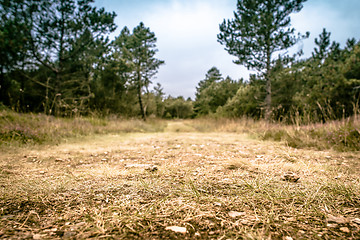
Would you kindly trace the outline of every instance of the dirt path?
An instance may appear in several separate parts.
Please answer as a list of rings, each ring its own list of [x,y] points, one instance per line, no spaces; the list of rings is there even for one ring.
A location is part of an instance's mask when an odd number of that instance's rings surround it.
[[[1,173],[0,178],[0,238],[31,238],[36,239],[59,238],[119,238],[142,239],[184,238],[191,239],[234,239],[238,238],[253,239],[269,238],[274,239],[338,238],[360,239],[360,181],[358,169],[360,157],[357,153],[343,153],[293,149],[279,143],[258,141],[243,135],[227,133],[196,133],[182,122],[174,122],[162,133],[144,133],[94,136],[50,147],[37,147],[20,149],[16,152],[3,154],[0,158]],[[301,178],[297,182],[283,181],[283,175],[290,172]]]

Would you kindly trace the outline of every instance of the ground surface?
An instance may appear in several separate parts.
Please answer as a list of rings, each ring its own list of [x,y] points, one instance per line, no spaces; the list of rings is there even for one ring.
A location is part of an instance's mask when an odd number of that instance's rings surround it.
[[[100,239],[286,239],[360,239],[360,154],[353,152],[343,153],[296,149],[290,148],[281,143],[257,141],[245,135],[226,133],[198,133],[182,126],[183,132],[177,132],[182,122],[174,122],[162,133],[144,133],[94,136],[70,141],[56,146],[35,146],[3,151],[0,157],[0,239],[58,239],[62,238],[79,239],[95,238]],[[283,179],[286,173],[292,174],[300,180]]]

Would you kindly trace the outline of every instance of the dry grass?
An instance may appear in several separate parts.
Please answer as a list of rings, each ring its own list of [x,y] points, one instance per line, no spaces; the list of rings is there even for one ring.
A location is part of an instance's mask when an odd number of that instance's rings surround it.
[[[0,113],[0,145],[11,146],[20,146],[24,144],[58,144],[71,138],[97,134],[117,133],[121,132],[125,133],[134,132],[156,132],[163,131],[166,126],[165,120],[153,119],[146,122],[139,119],[98,118],[94,117],[61,118],[57,118],[41,114],[21,114],[6,110],[2,110]]]
[[[162,133],[125,133],[89,136],[55,145],[24,145],[15,152],[6,151],[0,158],[0,238],[11,239],[27,238],[40,239],[58,239],[63,238],[86,239],[90,238],[103,239],[312,239],[360,239],[360,156],[355,152],[320,151],[308,149],[295,149],[278,142],[253,140],[243,133],[250,127],[230,132],[231,126],[214,132],[209,131],[210,127],[198,122],[170,122]],[[300,179],[297,183],[280,180],[282,176],[290,171],[298,175]],[[157,166],[158,171],[146,171],[144,163]],[[187,233],[178,233],[166,227],[179,226]]]
[[[247,118],[237,119],[220,119],[208,118],[192,120],[188,120],[184,123],[187,127],[191,127],[195,130],[201,132],[224,132],[245,133],[254,138],[262,140],[280,141],[291,147],[298,148],[314,148],[318,150],[326,150],[333,149],[337,151],[360,151],[360,118],[355,117],[336,121],[332,121],[322,124],[321,123],[305,125],[287,125],[279,123],[270,123],[263,120],[255,120]]]
[[[57,118],[40,114],[20,114],[5,110],[0,111],[0,148],[5,145],[4,149],[8,147],[21,146],[25,144],[57,144],[66,141],[70,138],[79,137],[97,134],[143,132],[163,132],[164,130],[170,132],[201,132],[205,133],[212,132],[244,133],[254,138],[262,140],[280,141],[289,146],[297,148],[314,148],[318,150],[324,150],[333,149],[339,151],[360,151],[360,118],[356,117],[337,121],[331,121],[325,124],[293,125],[288,125],[277,123],[271,123],[261,120],[255,120],[247,118],[238,119],[210,118],[206,118],[191,120],[186,120],[172,121],[170,125],[165,120],[159,119],[151,119],[146,122],[136,119],[130,119],[83,117],[69,119],[63,118]]]

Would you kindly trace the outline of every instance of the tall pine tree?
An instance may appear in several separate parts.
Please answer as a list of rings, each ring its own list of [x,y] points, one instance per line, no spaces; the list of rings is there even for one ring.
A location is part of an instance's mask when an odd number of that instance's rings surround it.
[[[93,0],[57,0],[45,1],[27,0],[27,7],[23,13],[26,17],[26,22],[31,24],[26,36],[29,40],[30,50],[32,57],[37,64],[49,69],[52,73],[49,80],[46,84],[47,89],[51,90],[55,115],[60,114],[60,110],[76,110],[76,103],[80,101],[83,95],[78,93],[78,89],[83,87],[84,83],[88,85],[89,79],[78,78],[78,71],[74,67],[73,62],[81,55],[87,55],[85,52],[94,45],[97,40],[102,40],[104,34],[114,31],[116,28],[114,21],[116,14],[105,12],[104,8],[98,9],[92,6]],[[91,75],[87,73],[87,78]],[[87,90],[89,86],[84,86]],[[85,81],[79,82],[80,79]],[[88,96],[88,89],[86,92]]]
[[[225,50],[236,57],[235,63],[244,65],[249,69],[254,69],[263,73],[266,83],[265,116],[268,120],[271,115],[271,70],[275,60],[274,53],[283,51],[294,45],[300,40],[308,36],[308,32],[306,35],[295,34],[295,29],[290,27],[290,14],[301,10],[306,0],[237,0],[237,9],[234,13],[234,19],[228,20],[224,20],[220,27],[221,32],[218,36],[218,41],[225,46]]]
[[[138,100],[140,108],[140,112],[143,119],[146,120],[146,106],[143,100],[143,92],[149,93],[148,87],[151,83],[152,78],[157,74],[159,67],[165,62],[154,57],[157,52],[156,43],[157,39],[154,33],[141,22],[138,26],[133,29],[132,35],[126,27],[125,27],[118,38],[113,42],[123,57],[123,61],[128,62],[131,70],[130,80],[137,90]]]

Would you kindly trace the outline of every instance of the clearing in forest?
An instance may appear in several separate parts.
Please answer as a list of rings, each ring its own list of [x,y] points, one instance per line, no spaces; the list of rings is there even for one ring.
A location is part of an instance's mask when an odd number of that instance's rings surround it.
[[[0,238],[15,239],[27,238],[40,239],[74,238],[79,239],[95,238],[142,239],[330,239],[360,239],[360,156],[355,152],[342,153],[333,151],[321,151],[291,148],[280,142],[254,140],[243,134],[231,133],[200,133],[178,121],[169,125],[162,133],[131,133],[100,135],[72,140],[58,145],[22,147],[13,152],[7,151],[0,156]]]

